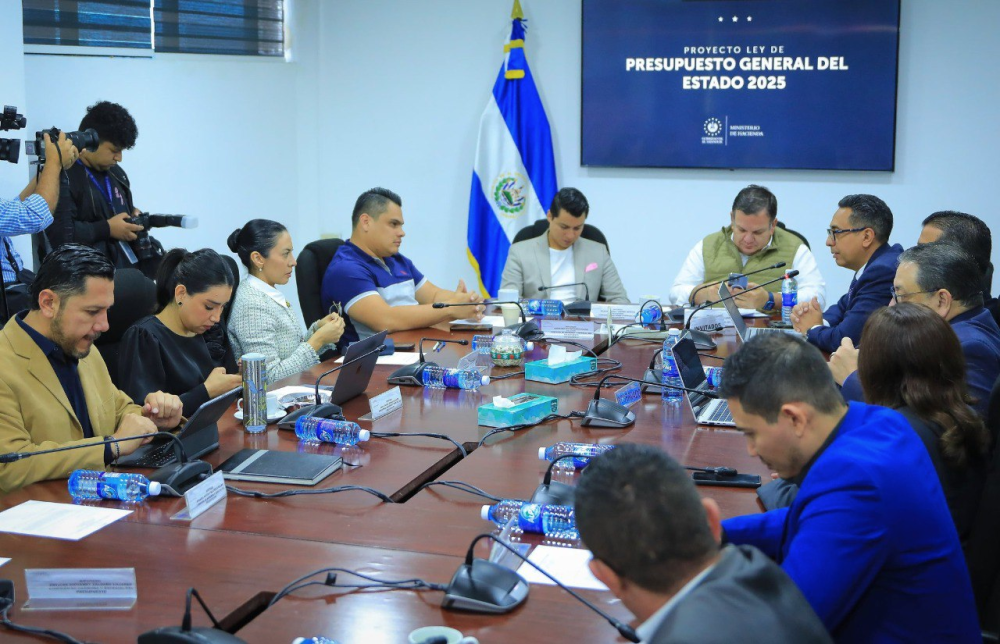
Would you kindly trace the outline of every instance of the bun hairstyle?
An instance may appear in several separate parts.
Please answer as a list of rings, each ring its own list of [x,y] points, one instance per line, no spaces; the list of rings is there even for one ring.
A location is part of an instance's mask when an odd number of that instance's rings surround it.
[[[227,240],[227,244],[230,250],[238,255],[243,265],[252,271],[255,266],[250,258],[253,252],[259,252],[263,257],[267,257],[275,245],[279,236],[288,230],[283,224],[271,220],[261,219],[255,219],[250,221],[241,228],[237,229],[231,233]]]
[[[215,251],[208,248],[189,253],[184,248],[173,248],[164,256],[156,275],[157,312],[162,311],[173,299],[176,287],[180,284],[184,285],[190,294],[201,293],[219,285],[234,286],[234,277],[228,263]]]

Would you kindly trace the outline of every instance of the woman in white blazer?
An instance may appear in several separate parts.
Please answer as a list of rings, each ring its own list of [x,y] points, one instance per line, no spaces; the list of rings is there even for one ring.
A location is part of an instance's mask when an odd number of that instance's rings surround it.
[[[268,380],[273,382],[309,368],[319,363],[319,356],[325,349],[334,349],[344,330],[344,320],[334,312],[319,320],[306,330],[301,316],[290,304],[276,287],[288,283],[296,264],[290,235],[284,225],[270,220],[254,219],[230,235],[226,243],[248,269],[248,277],[241,281],[233,300],[228,329],[236,356],[252,353],[261,353],[266,357]]]

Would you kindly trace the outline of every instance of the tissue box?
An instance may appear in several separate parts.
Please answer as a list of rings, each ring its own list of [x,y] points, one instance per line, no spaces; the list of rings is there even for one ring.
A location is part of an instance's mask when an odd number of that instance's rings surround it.
[[[568,382],[574,374],[597,370],[597,358],[582,356],[574,360],[553,366],[549,365],[547,359],[526,363],[525,368],[525,380],[554,384]]]
[[[521,424],[538,422],[549,414],[558,412],[558,400],[553,397],[529,393],[523,393],[510,397],[515,406],[508,408],[498,408],[492,402],[478,407],[478,425],[492,427],[507,427]]]

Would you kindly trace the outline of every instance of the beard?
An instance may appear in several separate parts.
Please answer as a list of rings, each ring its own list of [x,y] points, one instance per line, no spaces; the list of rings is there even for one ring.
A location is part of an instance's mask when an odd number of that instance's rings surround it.
[[[97,333],[92,336],[83,336],[90,339],[90,344],[85,350],[81,351],[76,348],[76,344],[83,338],[78,338],[74,340],[68,337],[63,328],[62,323],[62,311],[58,311],[54,317],[50,328],[51,338],[63,351],[66,354],[77,360],[83,359],[88,356],[93,344],[101,334]]]

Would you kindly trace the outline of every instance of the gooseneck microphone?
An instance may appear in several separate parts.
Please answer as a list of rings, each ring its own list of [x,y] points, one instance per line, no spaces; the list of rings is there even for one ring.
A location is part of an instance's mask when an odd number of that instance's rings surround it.
[[[742,290],[737,293],[722,297],[715,301],[708,301],[695,308],[692,312],[684,326],[685,329],[689,329],[691,322],[696,314],[703,309],[710,307],[725,301],[734,299],[745,293],[759,289],[772,284],[780,282],[786,279],[793,278],[799,274],[799,270],[793,270],[780,277],[768,281],[748,289]]]
[[[634,423],[635,419],[634,413],[616,402],[599,397],[601,389],[608,380],[617,379],[629,382],[636,382],[645,387],[653,385],[702,395],[709,398],[719,398],[715,393],[659,382],[649,378],[656,372],[651,369],[646,371],[644,379],[633,378],[614,373],[605,375],[599,382],[596,388],[594,397],[590,402],[581,424],[585,426],[604,427],[627,427]]]
[[[585,282],[577,282],[576,283],[546,286],[540,286],[538,290],[542,292],[565,287],[578,286],[582,285],[585,290],[585,299],[564,305],[564,310],[568,315],[585,316],[589,316],[592,307],[590,299],[589,288]]]
[[[786,267],[786,262],[778,262],[773,265],[750,272],[737,274],[735,277],[745,277],[766,271]],[[713,282],[703,284],[694,290],[689,297],[689,302],[693,304],[695,296],[700,290],[713,286],[716,286],[733,278],[729,277]]]
[[[423,342],[428,341],[447,343],[453,343],[465,346],[469,344],[469,341],[464,339],[447,339],[421,338],[418,344],[419,350],[419,362],[404,366],[394,372],[389,377],[387,381],[390,384],[409,386],[423,386],[422,373],[429,367],[439,367],[438,363],[430,362],[426,362],[423,350]]]
[[[514,301],[486,301],[484,302],[456,303],[434,303],[431,307],[440,309],[458,306],[475,306],[487,304],[497,305],[506,304],[513,304],[517,306],[520,312],[521,323],[507,327],[520,337],[526,341],[537,341],[544,335],[538,326],[534,321],[527,321],[525,312],[520,302]]]
[[[181,496],[189,489],[207,478],[213,473],[212,466],[201,460],[190,461],[183,444],[179,437],[171,432],[157,431],[157,432],[115,439],[108,437],[102,442],[70,445],[52,449],[29,452],[17,452],[0,455],[0,464],[12,463],[28,457],[72,450],[102,446],[107,443],[116,443],[162,436],[173,441],[177,462],[159,468],[148,477],[150,481],[159,482],[163,491],[160,495]]]
[[[589,288],[585,282],[575,282],[577,283],[564,284],[548,286],[539,286],[539,292],[543,292],[560,288],[575,286],[583,286],[585,290],[585,301],[590,302]]]
[[[490,539],[536,570],[574,598],[607,621],[627,640],[638,643],[640,639],[634,629],[603,611],[564,584],[498,537],[484,533],[476,537],[470,545],[464,564],[460,566],[448,586],[442,607],[481,612],[503,613],[511,610],[522,603],[527,597],[529,587],[526,581],[514,571],[495,563],[474,557],[474,549],[479,540]],[[497,593],[501,589],[511,589],[504,592],[502,597]]]
[[[530,501],[532,503],[554,505],[573,505],[575,497],[575,487],[561,482],[553,482],[552,477],[555,466],[561,461],[579,458],[577,454],[564,454],[557,457],[550,462],[542,482],[535,491]]]

